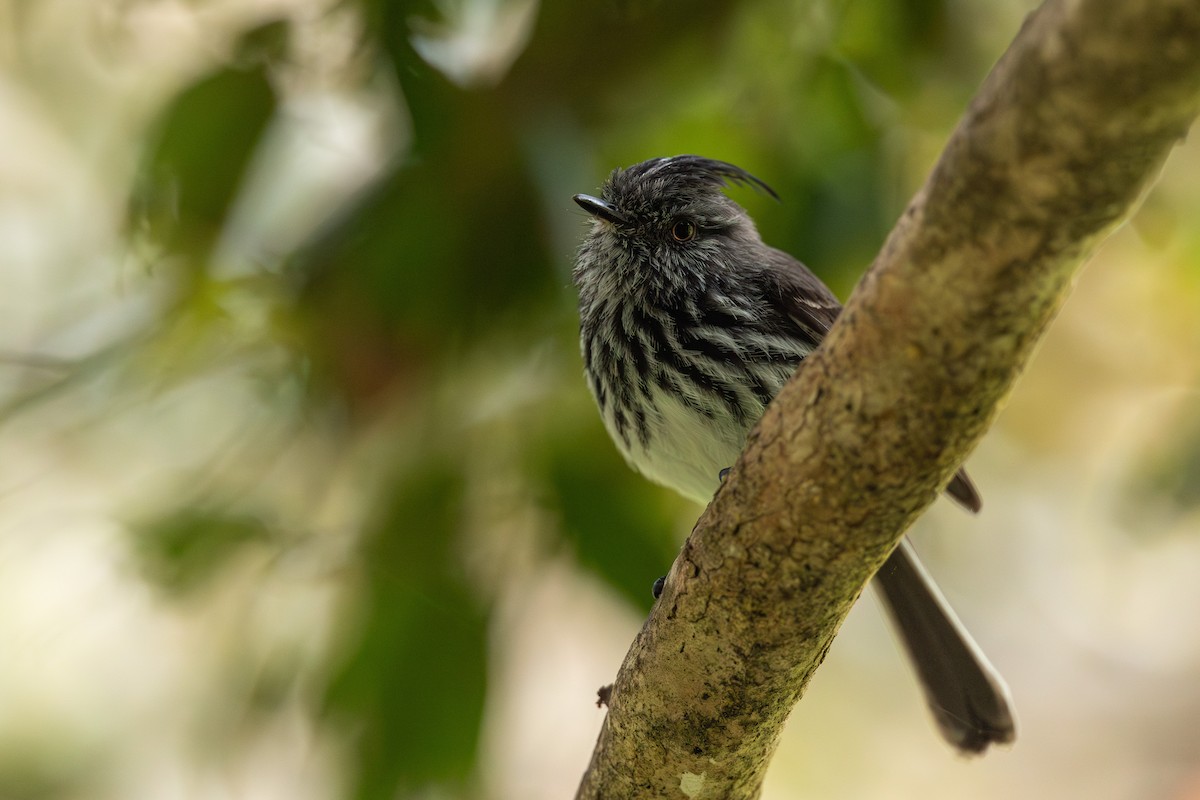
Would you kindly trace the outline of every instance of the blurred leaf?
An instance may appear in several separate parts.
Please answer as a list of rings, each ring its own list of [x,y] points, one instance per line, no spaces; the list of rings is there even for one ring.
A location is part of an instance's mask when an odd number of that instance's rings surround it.
[[[512,140],[498,129],[489,138],[490,149],[462,144],[462,154],[444,162],[420,162],[394,171],[352,204],[293,260],[292,270],[301,286],[301,299],[313,328],[307,344],[317,366],[357,406],[445,353],[459,351],[504,325],[517,325],[537,316],[556,291],[555,272],[539,232],[535,193]]]
[[[45,734],[26,730],[23,739],[9,735],[0,756],[0,797],[4,800],[55,800],[77,796],[86,790],[97,766],[86,754],[77,750],[75,741],[46,740]]]
[[[1155,449],[1142,461],[1142,465],[1132,480],[1128,491],[1126,521],[1131,530],[1142,532],[1148,528],[1137,518],[1145,513],[1148,498],[1157,502],[1173,515],[1189,514],[1200,508],[1200,417],[1178,420],[1176,436],[1154,439]],[[1159,530],[1162,526],[1148,526]]]
[[[254,517],[198,508],[181,508],[161,518],[134,526],[136,548],[146,575],[155,584],[176,595],[183,596],[198,590],[214,577],[241,549],[250,544],[269,540],[269,530],[262,521]]]
[[[668,489],[656,486],[634,473],[622,460],[597,423],[580,431],[577,437],[561,437],[552,442],[546,461],[547,479],[554,492],[553,502],[561,514],[561,531],[573,548],[581,564],[595,572],[637,607],[647,611],[652,604],[651,586],[656,578],[666,573],[678,552],[682,539],[677,528],[680,521],[664,502]]]
[[[412,154],[419,159],[440,151],[445,152],[452,148],[460,112],[474,104],[463,101],[480,96],[464,93],[423,60],[412,45],[410,23],[414,18],[439,19],[438,4],[430,0],[411,0],[402,4],[386,0],[353,0],[362,10],[367,34],[373,48],[390,60],[412,122]]]
[[[287,19],[278,19],[259,24],[242,33],[235,45],[235,61],[244,65],[269,64],[281,61],[287,58],[290,49],[291,29],[291,21]]]
[[[417,789],[428,784],[465,781],[473,768],[485,694],[487,617],[456,567],[455,548],[459,533],[463,485],[452,466],[428,465],[420,474],[404,476],[389,494],[392,498],[377,524],[372,527],[363,554],[365,613],[358,640],[332,680],[326,695],[327,712],[356,733],[354,797],[363,800],[390,800],[403,790]]]
[[[805,135],[815,140],[810,151],[823,155],[854,150],[875,144],[879,138],[879,129],[865,111],[860,87],[853,73],[844,61],[830,57],[815,58],[809,84],[806,88],[804,103],[820,113],[805,127]]]
[[[131,222],[146,225],[153,240],[172,254],[188,256],[195,267],[203,268],[234,202],[252,158],[279,102],[268,75],[267,59],[282,48],[287,28],[273,22],[246,32],[238,46],[243,60],[207,74],[176,95],[157,123],[130,206]]]
[[[316,373],[355,411],[395,395],[394,389],[420,383],[423,368],[505,327],[519,327],[543,315],[548,304],[561,302],[564,252],[550,250],[546,216],[528,151],[529,129],[569,104],[590,115],[599,107],[594,95],[613,95],[622,84],[621,78],[663,58],[654,45],[686,42],[687,35],[716,36],[734,3],[709,0],[682,18],[650,14],[637,23],[610,7],[542,7],[537,34],[506,80],[495,91],[468,91],[453,85],[419,56],[409,40],[412,17],[438,18],[435,2],[397,4],[379,0],[356,0],[364,15],[367,43],[390,63],[411,123],[411,145],[376,186],[348,207],[292,260],[311,330],[306,342]],[[598,71],[593,53],[596,37],[615,37],[626,43],[622,57]],[[569,193],[564,192],[560,207],[569,215]]]
[[[857,0],[843,6],[837,41],[839,52],[847,57],[877,86],[891,94],[907,94],[920,90],[923,64],[927,55],[943,52],[948,27],[946,0]]]

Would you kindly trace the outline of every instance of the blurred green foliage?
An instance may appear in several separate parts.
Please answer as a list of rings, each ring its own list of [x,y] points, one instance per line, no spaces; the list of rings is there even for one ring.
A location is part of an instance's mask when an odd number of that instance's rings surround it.
[[[603,431],[590,427],[573,435],[557,437],[550,441],[543,455],[544,484],[549,491],[550,503],[559,511],[562,535],[581,563],[601,576],[633,605],[648,611],[652,600],[651,588],[654,580],[666,571],[678,549],[670,540],[678,521],[655,500],[662,490],[643,481],[628,481],[628,469],[615,454],[607,458],[607,437]],[[580,456],[598,452],[606,456]]]
[[[1185,420],[1168,440],[1147,442],[1148,451],[1129,484],[1122,511],[1129,529],[1148,539],[1170,530],[1170,526],[1159,521],[1146,525],[1147,507],[1153,507],[1168,518],[1184,518],[1200,506],[1200,420]]]
[[[395,797],[398,790],[416,790],[432,782],[462,783],[472,770],[486,687],[487,617],[482,604],[467,583],[456,558],[463,504],[463,478],[453,464],[430,463],[395,485],[377,521],[368,527],[362,553],[365,588],[359,634],[345,663],[334,673],[325,701],[330,716],[351,730],[358,772],[353,797],[380,800]]]
[[[269,64],[283,55],[287,40],[288,23],[276,21],[247,31],[237,44],[233,61],[203,76],[177,94],[160,116],[150,137],[138,184],[131,201],[130,222],[146,230],[168,257],[185,257],[191,270],[207,269],[214,245],[219,238],[264,133],[277,110],[279,99],[268,74]]]
[[[204,587],[248,544],[269,542],[270,532],[266,524],[256,517],[194,507],[171,509],[167,515],[132,526],[139,559],[148,580],[175,596],[182,598]]]

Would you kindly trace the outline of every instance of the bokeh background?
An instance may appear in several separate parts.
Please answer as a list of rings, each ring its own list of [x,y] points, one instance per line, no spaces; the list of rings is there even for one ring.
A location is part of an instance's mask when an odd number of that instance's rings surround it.
[[[450,798],[545,800],[572,796],[602,720],[594,690],[610,681],[651,602],[650,585],[666,568],[700,510],[631,474],[607,440],[581,378],[570,261],[587,223],[569,196],[596,188],[613,166],[689,151],[740,163],[775,187],[782,203],[734,189],[770,242],[798,255],[845,297],[936,157],[962,110],[1033,4],[990,0],[538,1],[534,0],[0,0],[0,800],[196,800]],[[942,587],[1010,683],[1022,724],[1016,747],[967,762],[941,743],[872,596],[864,596],[792,719],[770,773],[765,798],[1200,798],[1200,145],[1193,138],[1174,154],[1144,208],[1094,257],[996,425],[969,463],[986,499],[977,519],[940,502],[913,533]]]

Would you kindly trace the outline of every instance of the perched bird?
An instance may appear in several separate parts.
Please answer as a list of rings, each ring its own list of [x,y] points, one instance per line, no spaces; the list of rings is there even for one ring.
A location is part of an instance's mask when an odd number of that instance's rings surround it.
[[[612,172],[598,197],[579,193],[574,199],[594,220],[579,250],[572,277],[579,290],[582,353],[587,380],[611,437],[630,464],[647,477],[701,503],[707,503],[719,485],[721,473],[736,461],[749,431],[806,356],[819,345],[842,309],[833,293],[797,259],[764,243],[747,212],[723,193],[728,184],[745,184],[778,198],[764,182],[732,164],[691,155],[654,159]],[[1016,731],[1005,685],[951,610],[906,540],[897,547],[875,578],[912,662],[944,739],[963,752],[977,753],[1013,739]],[[964,472],[959,471],[946,491],[971,512],[980,509],[980,497]]]

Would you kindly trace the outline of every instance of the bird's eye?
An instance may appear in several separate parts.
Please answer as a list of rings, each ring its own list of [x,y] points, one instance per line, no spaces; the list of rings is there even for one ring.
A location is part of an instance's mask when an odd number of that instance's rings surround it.
[[[693,222],[686,220],[679,220],[674,223],[671,229],[671,234],[673,239],[678,242],[688,242],[695,238],[697,231],[697,227]]]

